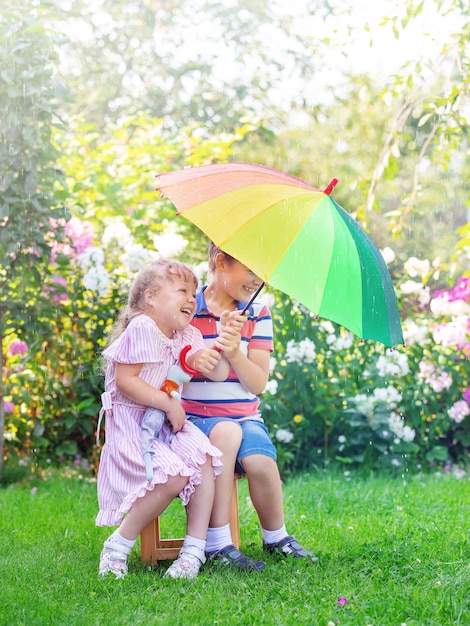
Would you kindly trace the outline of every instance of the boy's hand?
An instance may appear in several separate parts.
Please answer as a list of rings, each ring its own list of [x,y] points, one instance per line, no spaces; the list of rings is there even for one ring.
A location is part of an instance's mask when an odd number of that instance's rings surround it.
[[[237,355],[240,347],[241,338],[240,331],[246,319],[239,311],[234,311],[232,312],[224,312],[221,317],[220,333],[215,345],[220,349],[221,349],[223,354],[229,361]]]

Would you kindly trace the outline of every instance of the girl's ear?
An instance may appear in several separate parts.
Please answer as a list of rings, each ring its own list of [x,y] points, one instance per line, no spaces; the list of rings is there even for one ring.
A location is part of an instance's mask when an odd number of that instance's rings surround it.
[[[156,293],[154,290],[150,289],[146,289],[144,292],[144,303],[147,305],[151,304],[151,303],[153,299],[156,295]]]

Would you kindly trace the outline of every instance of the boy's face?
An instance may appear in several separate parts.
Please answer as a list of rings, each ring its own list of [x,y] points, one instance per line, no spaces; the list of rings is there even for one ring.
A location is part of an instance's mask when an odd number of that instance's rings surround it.
[[[224,263],[224,287],[227,293],[233,300],[243,302],[249,301],[262,282],[252,271],[240,262],[237,261],[229,263]]]

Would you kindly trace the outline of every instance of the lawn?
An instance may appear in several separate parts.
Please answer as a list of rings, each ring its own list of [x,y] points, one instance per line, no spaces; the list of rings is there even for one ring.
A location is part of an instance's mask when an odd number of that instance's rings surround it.
[[[1,583],[0,624],[10,626],[57,625],[78,626],[144,624],[193,625],[232,624],[334,626],[435,626],[470,625],[470,479],[447,474],[388,477],[315,473],[295,477],[283,486],[288,530],[320,557],[317,564],[263,557],[257,519],[248,497],[246,480],[239,481],[242,549],[252,557],[268,561],[264,572],[253,574],[238,573],[225,568],[206,567],[194,581],[164,579],[165,562],[154,569],[141,563],[138,548],[130,555],[130,572],[126,580],[100,579],[97,574],[99,551],[110,530],[93,525],[97,510],[95,482],[71,473],[0,489],[0,579]],[[181,535],[184,518],[181,506],[176,501],[164,515],[164,531],[170,535]]]

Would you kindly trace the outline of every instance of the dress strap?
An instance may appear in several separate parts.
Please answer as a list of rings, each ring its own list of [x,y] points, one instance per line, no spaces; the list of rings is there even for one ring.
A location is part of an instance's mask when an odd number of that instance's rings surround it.
[[[101,396],[102,406],[100,411],[97,425],[96,438],[96,445],[99,446],[100,444],[99,435],[100,437],[100,430],[102,419],[105,413],[112,410],[112,396],[111,392],[104,392]]]

